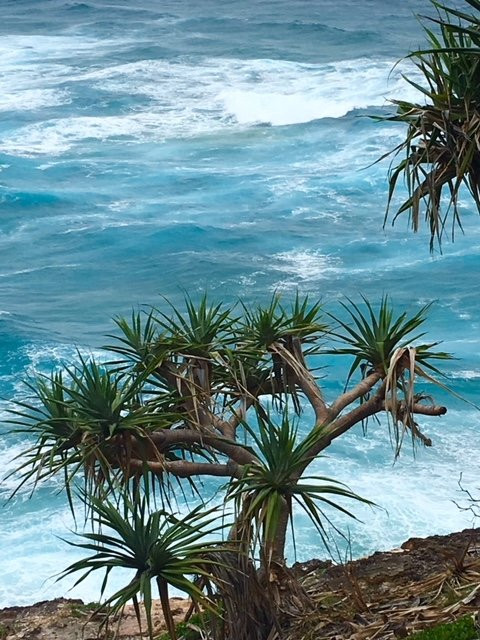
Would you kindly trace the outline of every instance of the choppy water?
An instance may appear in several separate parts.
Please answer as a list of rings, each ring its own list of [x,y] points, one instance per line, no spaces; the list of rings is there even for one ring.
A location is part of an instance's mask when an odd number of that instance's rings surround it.
[[[387,165],[367,166],[401,139],[402,131],[358,116],[387,109],[386,98],[413,94],[392,64],[422,38],[412,12],[428,9],[424,0],[393,4],[382,0],[219,1],[93,0],[0,0],[0,354],[0,393],[4,398],[21,397],[20,380],[34,369],[46,370],[74,357],[76,347],[96,351],[112,327],[110,317],[140,303],[160,303],[160,293],[178,301],[182,287],[194,293],[207,287],[216,299],[264,300],[277,290],[290,297],[297,288],[334,304],[341,294],[377,297],[388,290],[399,304],[413,310],[426,301],[437,300],[428,329],[461,359],[450,365],[451,382],[459,392],[473,399],[480,386],[478,299],[480,227],[464,201],[466,235],[444,246],[444,254],[430,258],[425,237],[413,237],[402,225],[382,231]],[[449,399],[449,416],[427,426],[436,446],[413,459],[408,451],[394,467],[385,429],[373,426],[367,439],[358,431],[343,438],[317,465],[317,471],[347,481],[354,490],[382,505],[387,511],[357,510],[364,523],[349,523],[355,555],[393,546],[409,536],[456,530],[471,521],[454,506],[460,471],[470,489],[475,486],[480,456],[478,414],[469,406]],[[72,525],[63,497],[48,485],[29,500],[26,492],[0,511],[1,546],[0,604],[26,603],[66,592],[66,586],[46,579],[72,560],[73,554],[56,536],[65,536]],[[303,559],[323,553],[307,522],[299,521],[298,554]],[[4,472],[13,467],[10,458],[27,444],[6,434],[1,426],[0,447]],[[330,362],[331,394],[339,389],[334,381],[344,375],[343,364]],[[92,600],[91,584],[72,592]],[[6,497],[14,480],[1,484]]]

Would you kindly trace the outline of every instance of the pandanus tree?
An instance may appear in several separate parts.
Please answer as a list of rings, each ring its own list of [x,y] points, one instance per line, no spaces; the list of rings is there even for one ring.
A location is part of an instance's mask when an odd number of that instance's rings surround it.
[[[466,6],[464,10],[432,0],[435,15],[422,18],[427,40],[426,46],[411,53],[408,57],[416,67],[415,72],[406,75],[407,82],[418,90],[421,97],[417,102],[392,100],[397,107],[397,113],[384,119],[407,124],[406,137],[391,153],[401,158],[390,170],[388,203],[389,207],[402,177],[406,183],[408,195],[395,212],[393,221],[403,214],[409,215],[413,231],[419,230],[423,216],[430,232],[430,247],[432,251],[436,241],[440,245],[447,223],[451,226],[452,239],[456,228],[462,228],[459,201],[462,188],[470,194],[476,207],[480,213],[480,0],[463,0]]]
[[[450,356],[422,340],[428,306],[412,314],[395,314],[386,296],[376,309],[367,301],[345,303],[339,318],[324,311],[321,304],[299,296],[288,306],[275,295],[267,306],[210,304],[205,295],[196,305],[187,297],[184,311],[173,307],[136,312],[128,319],[118,319],[113,343],[105,348],[111,359],[100,363],[80,357],[77,364],[27,383],[32,395],[14,408],[14,427],[34,438],[19,464],[21,482],[37,484],[55,475],[62,477],[72,508],[76,508],[75,484],[83,484],[81,491],[93,529],[79,545],[92,555],[68,568],[65,572],[105,570],[107,579],[112,568],[123,566],[133,570],[131,582],[107,601],[117,610],[131,597],[137,608],[140,597],[150,611],[153,586],[157,585],[171,635],[175,637],[165,587],[170,584],[183,589],[203,608],[215,605],[223,622],[221,637],[265,639],[275,624],[278,590],[272,599],[264,597],[265,589],[275,590],[276,582],[285,570],[285,544],[297,510],[306,513],[326,545],[335,510],[351,515],[349,502],[362,499],[340,482],[310,473],[309,468],[338,436],[384,412],[397,456],[406,436],[429,446],[430,441],[419,427],[418,416],[441,416],[447,411],[416,387],[420,379],[433,383],[442,375],[436,365]],[[338,355],[350,360],[344,391],[329,399],[316,372],[326,359]],[[216,479],[227,507],[214,517],[210,508],[200,506],[215,493],[215,486],[202,484],[203,475]],[[177,495],[188,487],[198,496],[191,514],[182,518],[174,514]],[[202,546],[204,532],[210,532],[210,540]],[[212,543],[212,527],[218,531]],[[150,612],[147,624],[152,635]]]

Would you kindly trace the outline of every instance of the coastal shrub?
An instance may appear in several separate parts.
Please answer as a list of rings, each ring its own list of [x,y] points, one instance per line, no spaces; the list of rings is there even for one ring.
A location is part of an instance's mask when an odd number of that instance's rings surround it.
[[[101,500],[91,496],[85,496],[96,530],[84,535],[85,542],[69,542],[75,547],[93,552],[90,556],[74,563],[62,572],[64,576],[83,571],[77,584],[93,572],[99,569],[106,572],[101,595],[106,587],[110,571],[113,567],[134,570],[136,575],[128,584],[108,598],[101,608],[108,607],[111,616],[121,612],[127,603],[132,599],[140,624],[139,599],[144,603],[149,637],[153,637],[152,604],[152,583],[157,585],[166,626],[172,639],[176,639],[175,626],[170,606],[168,591],[169,586],[182,590],[196,602],[206,608],[213,606],[195,582],[187,577],[192,574],[198,577],[206,576],[211,580],[211,572],[207,573],[208,567],[217,561],[207,557],[209,549],[218,548],[217,542],[200,541],[211,533],[221,531],[216,510],[196,508],[182,518],[174,518],[167,512],[160,510],[149,512],[145,495],[132,500],[127,494],[121,493],[121,508],[107,499]]]
[[[479,632],[476,630],[474,621],[470,615],[454,622],[440,625],[409,636],[409,639],[414,640],[476,640],[479,636]]]
[[[193,614],[188,621],[181,622],[176,625],[176,633],[179,640],[202,640],[202,634],[200,630],[205,628],[205,614]],[[167,633],[164,633],[156,638],[156,640],[171,640],[171,636]]]
[[[378,304],[345,302],[341,315],[326,311],[320,302],[298,296],[287,305],[276,294],[268,304],[256,306],[212,304],[204,295],[197,304],[187,297],[184,308],[153,308],[116,321],[118,332],[107,349],[111,359],[100,362],[79,357],[77,363],[26,383],[32,397],[19,402],[12,412],[13,430],[34,440],[19,462],[20,484],[37,484],[53,476],[62,478],[71,509],[78,509],[75,493],[84,505],[89,527],[79,542],[70,542],[88,554],[65,570],[63,575],[81,572],[77,584],[93,571],[105,572],[102,595],[112,571],[122,567],[130,571],[127,583],[106,601],[112,614],[131,599],[140,622],[140,600],[146,608],[149,638],[153,638],[152,599],[158,592],[171,638],[177,638],[168,598],[169,584],[185,592],[203,609],[222,610],[221,624],[212,615],[210,635],[238,640],[264,640],[280,623],[280,612],[299,610],[305,597],[285,563],[285,544],[294,531],[294,511],[298,509],[309,517],[324,544],[329,546],[334,512],[354,517],[347,502],[372,504],[335,479],[310,473],[309,468],[337,437],[383,413],[397,457],[406,438],[428,446],[432,443],[420,429],[417,416],[442,416],[447,408],[435,405],[430,394],[442,363],[451,358],[432,341],[423,341],[428,305],[415,313],[395,312],[387,296]],[[317,372],[332,356],[347,363],[341,391],[332,397]],[[181,515],[178,499],[192,492],[197,505]],[[220,510],[206,503],[220,490],[225,504]],[[200,480],[205,476],[218,481],[207,490]],[[428,384],[428,396],[418,387],[422,380]]]

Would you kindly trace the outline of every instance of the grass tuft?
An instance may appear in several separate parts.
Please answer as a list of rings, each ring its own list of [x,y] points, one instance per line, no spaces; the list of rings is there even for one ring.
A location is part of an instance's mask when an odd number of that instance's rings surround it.
[[[475,624],[471,616],[467,616],[452,623],[444,624],[420,632],[409,636],[410,640],[474,640],[479,637],[478,632],[475,627]]]

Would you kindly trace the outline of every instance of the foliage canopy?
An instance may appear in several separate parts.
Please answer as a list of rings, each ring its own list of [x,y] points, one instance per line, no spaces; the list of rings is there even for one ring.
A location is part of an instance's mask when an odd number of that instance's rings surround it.
[[[72,497],[78,485],[88,513],[92,533],[84,533],[84,541],[72,543],[90,554],[66,569],[64,575],[82,571],[79,581],[98,568],[106,572],[102,593],[113,569],[124,566],[134,572],[130,581],[106,601],[116,613],[132,598],[138,613],[141,599],[147,610],[148,634],[153,638],[151,615],[152,589],[158,589],[172,639],[176,633],[168,602],[168,584],[187,592],[197,607],[214,607],[223,624],[211,627],[212,637],[263,640],[278,624],[278,615],[301,600],[293,587],[286,605],[279,585],[286,580],[285,545],[297,509],[307,515],[327,546],[336,511],[354,517],[346,501],[369,502],[338,481],[307,471],[336,437],[386,411],[398,456],[405,434],[428,445],[431,441],[421,433],[417,416],[441,416],[446,407],[436,406],[416,385],[420,378],[432,383],[441,373],[437,365],[451,357],[430,342],[422,342],[428,306],[412,314],[395,312],[385,296],[377,309],[367,301],[344,304],[342,317],[325,312],[321,303],[299,295],[287,306],[276,294],[266,306],[212,304],[205,295],[196,303],[186,296],[184,309],[174,307],[134,312],[130,319],[116,319],[119,332],[106,350],[112,358],[99,362],[79,356],[77,364],[28,382],[31,398],[18,403],[11,418],[15,430],[34,438],[19,464],[21,483],[37,484],[60,473],[73,510],[76,503]],[[327,390],[316,372],[334,356],[351,359],[343,392],[327,401]],[[217,477],[233,516],[205,504],[212,494],[201,482],[201,476]],[[198,504],[185,516],[177,516],[179,494],[192,490]],[[298,418],[309,404],[313,420],[309,427]]]

